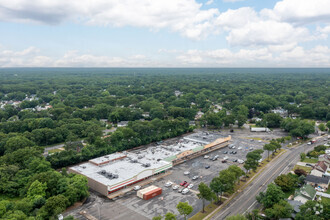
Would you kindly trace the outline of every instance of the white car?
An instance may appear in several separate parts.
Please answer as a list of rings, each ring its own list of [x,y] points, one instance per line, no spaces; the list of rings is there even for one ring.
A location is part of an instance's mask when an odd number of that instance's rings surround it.
[[[232,145],[232,149],[235,149],[236,148],[235,144],[233,147]]]
[[[257,142],[261,143],[263,141],[260,140]]]
[[[205,154],[204,159],[208,159],[209,157],[210,156],[206,155]]]
[[[200,176],[193,176],[192,180],[197,180],[199,177]]]
[[[176,190],[180,187],[177,185],[173,185],[172,189],[175,190]]]
[[[141,186],[138,185],[134,187],[135,192],[136,191],[141,189]]]
[[[189,184],[187,188],[190,189],[194,186],[193,184]]]
[[[167,187],[170,187],[173,183],[169,181],[170,182],[165,183],[166,188]]]
[[[185,175],[189,175],[191,173],[189,171],[185,171],[184,174]]]
[[[182,190],[182,194],[187,194],[190,190],[186,188]]]
[[[241,147],[236,148],[239,150],[240,150],[243,148]]]

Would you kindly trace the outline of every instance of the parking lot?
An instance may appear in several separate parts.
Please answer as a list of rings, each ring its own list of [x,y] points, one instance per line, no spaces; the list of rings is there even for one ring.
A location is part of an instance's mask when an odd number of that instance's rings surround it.
[[[135,191],[130,192],[119,198],[114,201],[107,201],[93,208],[89,208],[89,212],[103,216],[103,219],[123,219],[123,215],[130,213],[127,217],[128,219],[132,218],[129,216],[135,216],[134,219],[150,219],[155,216],[160,215],[164,215],[168,212],[178,213],[175,206],[180,202],[187,202],[194,207],[193,215],[202,209],[202,201],[198,199],[197,195],[198,191],[198,184],[202,182],[209,184],[214,177],[218,175],[219,171],[225,169],[230,165],[235,164],[241,167],[244,165],[232,161],[239,159],[245,160],[246,154],[251,151],[257,149],[262,149],[264,144],[269,142],[270,139],[283,136],[282,134],[266,133],[261,134],[257,133],[244,132],[240,133],[236,132],[237,133],[226,133],[232,135],[232,139],[231,143],[235,146],[234,150],[227,147],[207,154],[212,159],[215,155],[219,155],[218,159],[214,161],[209,159],[204,159],[204,155],[173,167],[171,170],[171,174],[149,185],[154,185],[162,188],[163,192],[161,195],[146,201],[137,197]],[[179,185],[184,181],[194,185],[191,189],[190,192],[184,195],[178,192],[178,189],[174,190],[170,187],[166,187],[165,184],[169,181],[176,185]],[[73,213],[76,218],[81,219],[86,219],[77,213]],[[226,156],[228,157],[227,163],[222,163],[222,159]],[[192,180],[192,176],[198,176],[198,180]],[[248,139],[255,136],[256,136],[258,140],[250,139]],[[268,155],[265,151],[262,158],[264,158]],[[230,154],[231,151],[236,151],[236,154]],[[185,175],[183,174],[188,171],[190,175]],[[112,214],[117,212],[122,214],[116,215]],[[225,150],[229,153],[224,154]],[[208,169],[204,168],[209,165]],[[223,131],[222,135],[226,135]],[[80,210],[84,210],[82,206]],[[110,214],[109,210],[113,210]],[[261,141],[259,139],[263,137]]]

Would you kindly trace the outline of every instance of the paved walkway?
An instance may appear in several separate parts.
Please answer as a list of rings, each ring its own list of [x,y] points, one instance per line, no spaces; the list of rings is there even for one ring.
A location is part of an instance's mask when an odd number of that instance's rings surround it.
[[[330,198],[330,194],[325,193],[321,192],[316,192],[316,195],[323,197]]]

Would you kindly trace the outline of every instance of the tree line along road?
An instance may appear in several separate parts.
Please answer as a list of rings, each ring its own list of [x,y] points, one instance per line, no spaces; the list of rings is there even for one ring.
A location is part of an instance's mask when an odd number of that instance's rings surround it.
[[[256,200],[256,196],[261,192],[267,190],[267,185],[271,183],[277,176],[283,173],[290,171],[293,167],[300,159],[300,153],[307,151],[312,149],[315,145],[308,145],[305,143],[293,148],[287,148],[287,151],[274,160],[269,163],[259,176],[258,176],[241,192],[227,204],[218,212],[214,215],[213,215],[211,219],[224,219],[229,216],[246,213],[254,209],[258,204]],[[204,218],[207,219],[208,217]]]

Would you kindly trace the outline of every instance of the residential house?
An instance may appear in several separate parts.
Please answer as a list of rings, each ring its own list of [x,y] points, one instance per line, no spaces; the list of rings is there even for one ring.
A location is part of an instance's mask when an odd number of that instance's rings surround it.
[[[197,120],[201,118],[204,114],[204,113],[200,111],[199,110],[195,116],[195,120]]]
[[[307,175],[305,180],[306,184],[308,184],[314,187],[318,187],[319,186],[325,189],[327,189],[330,181],[330,177],[320,177],[312,175]]]
[[[178,97],[182,95],[184,93],[178,90],[177,89],[174,93],[176,97]]]
[[[251,127],[250,130],[252,132],[270,132],[270,129],[265,127]]]
[[[301,188],[296,190],[294,196],[294,201],[298,201],[304,204],[308,201],[310,200],[314,200],[316,195],[316,190],[310,185],[307,184],[301,187]]]
[[[293,210],[292,217],[295,218],[295,215],[300,212],[300,206],[304,204],[299,201],[293,200],[287,200],[288,203],[292,206]]]
[[[318,161],[324,161],[324,162],[327,166],[328,168],[330,165],[330,155],[326,154],[322,154],[324,155],[320,155],[318,158]]]
[[[318,176],[318,177],[322,177],[325,172],[327,171],[328,167],[325,163],[324,161],[320,161],[313,167],[315,168],[311,171],[311,175]]]
[[[275,109],[271,110],[272,113],[278,114],[282,117],[287,117],[288,115],[288,111],[284,109],[280,108]]]
[[[117,123],[117,127],[124,127],[128,126],[128,121],[121,121]]]
[[[145,112],[141,115],[145,118],[151,117],[150,116],[149,112]]]
[[[196,125],[195,121],[189,121],[189,126],[195,126]]]

